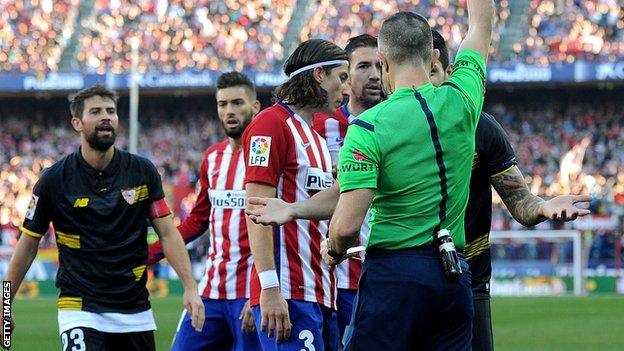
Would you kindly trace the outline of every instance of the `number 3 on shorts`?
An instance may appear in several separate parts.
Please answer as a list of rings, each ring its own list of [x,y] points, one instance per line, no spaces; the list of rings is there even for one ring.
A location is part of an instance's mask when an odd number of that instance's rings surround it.
[[[314,340],[314,336],[312,332],[309,330],[303,330],[299,333],[298,337],[299,339],[304,341],[304,345],[305,349],[301,349],[300,351],[316,351],[316,349],[314,345],[313,344]]]
[[[61,337],[62,337],[62,351],[86,351],[86,346],[84,340],[84,332],[80,329],[76,328],[69,331],[64,332]],[[73,346],[68,350],[69,345],[68,334]]]

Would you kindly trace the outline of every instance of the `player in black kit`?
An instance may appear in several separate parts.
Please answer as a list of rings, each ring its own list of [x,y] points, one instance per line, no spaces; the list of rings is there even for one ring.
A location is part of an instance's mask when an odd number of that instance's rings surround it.
[[[58,302],[58,320],[63,350],[155,350],[154,335],[155,325],[146,287],[147,233],[149,221],[159,235],[166,256],[184,284],[184,304],[193,318],[195,329],[202,330],[204,312],[191,271],[189,258],[180,235],[174,225],[166,204],[159,174],[150,161],[114,147],[118,119],[116,105],[118,95],[102,86],[98,85],[78,92],[73,98],[70,105],[72,126],[80,135],[81,148],[65,157],[43,172],[33,191],[32,199],[21,230],[22,234],[10,263],[6,279],[13,282],[12,299],[37,253],[39,241],[53,223],[59,254],[59,267],[56,284],[60,291]]]
[[[492,195],[491,187],[495,188],[515,220],[526,226],[533,226],[547,219],[569,221],[590,213],[585,209],[577,208],[575,204],[587,206],[592,197],[583,195],[562,195],[546,201],[530,193],[529,189],[518,167],[514,151],[504,130],[492,116],[483,112],[477,126],[475,138],[475,152],[471,179],[469,200],[465,215],[466,247],[464,253],[472,274],[472,285],[475,316],[473,324],[473,351],[486,351],[493,350],[493,338],[491,322],[489,284],[491,276],[491,262],[489,236],[491,221]],[[446,81],[453,69],[446,44],[441,34],[433,30],[433,47],[440,52],[440,57],[434,66],[431,77],[432,83],[437,86]]]

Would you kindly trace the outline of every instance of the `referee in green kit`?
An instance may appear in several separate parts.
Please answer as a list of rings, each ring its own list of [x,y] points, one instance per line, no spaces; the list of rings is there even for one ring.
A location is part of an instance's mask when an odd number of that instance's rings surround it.
[[[338,175],[341,195],[330,225],[329,239],[324,243],[323,258],[328,264],[336,264],[347,257],[346,251],[354,243],[367,210],[371,206],[370,235],[352,321],[345,334],[346,350],[471,350],[473,308],[468,267],[461,252],[465,245],[464,230],[464,214],[468,198],[471,169],[475,145],[475,131],[483,103],[486,59],[490,44],[494,5],[492,0],[469,0],[469,30],[456,56],[455,68],[448,82],[436,89],[429,80],[432,65],[439,57],[439,51],[433,49],[431,30],[425,17],[409,12],[400,12],[385,20],[379,33],[378,46],[384,87],[391,94],[387,100],[366,111],[353,121],[340,152]]]

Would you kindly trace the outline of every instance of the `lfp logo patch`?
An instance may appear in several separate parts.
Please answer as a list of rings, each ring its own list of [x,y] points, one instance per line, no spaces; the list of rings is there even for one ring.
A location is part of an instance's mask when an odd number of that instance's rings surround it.
[[[267,167],[269,162],[269,158],[271,145],[271,137],[265,136],[252,136],[250,145],[249,162],[249,166],[254,166]]]

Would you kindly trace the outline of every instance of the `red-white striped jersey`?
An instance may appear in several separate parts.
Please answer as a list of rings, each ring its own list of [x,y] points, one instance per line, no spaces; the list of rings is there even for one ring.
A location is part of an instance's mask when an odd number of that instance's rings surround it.
[[[343,143],[349,125],[355,117],[348,110],[347,105],[343,105],[337,109],[334,115],[316,114],[313,121],[313,129],[317,131],[322,137],[326,139],[332,158],[332,164],[337,166],[339,150]],[[337,287],[340,289],[347,289],[356,290],[361,272],[362,264],[360,260],[353,259],[349,259],[344,261],[336,267]],[[360,231],[360,236],[357,245],[365,245],[368,239],[369,229],[368,223],[370,211],[368,211]],[[363,254],[359,257],[363,259]]]
[[[277,197],[289,203],[304,201],[320,190],[330,187],[333,181],[331,171],[331,159],[325,140],[285,104],[279,102],[259,113],[247,128],[243,136],[243,146],[246,162],[246,176],[245,183],[261,183],[275,186],[277,190]],[[279,279],[281,292],[285,299],[301,300],[317,303],[335,309],[336,288],[334,271],[321,260],[320,243],[326,237],[328,229],[327,221],[296,220],[274,229],[275,251],[275,261]],[[261,288],[257,275],[254,270],[251,283],[251,305],[258,305]]]
[[[196,202],[189,216],[182,222],[178,228],[185,242],[192,241],[201,235],[210,227],[210,246],[206,263],[206,272],[199,284],[199,292],[204,297],[214,299],[234,299],[249,298],[250,289],[249,284],[253,262],[250,249],[244,211],[246,204],[246,194],[244,188],[245,164],[242,149],[233,150],[227,139],[208,148],[204,154],[200,174],[201,189]],[[158,246],[150,247],[150,257],[158,256],[162,250],[158,242]]]

